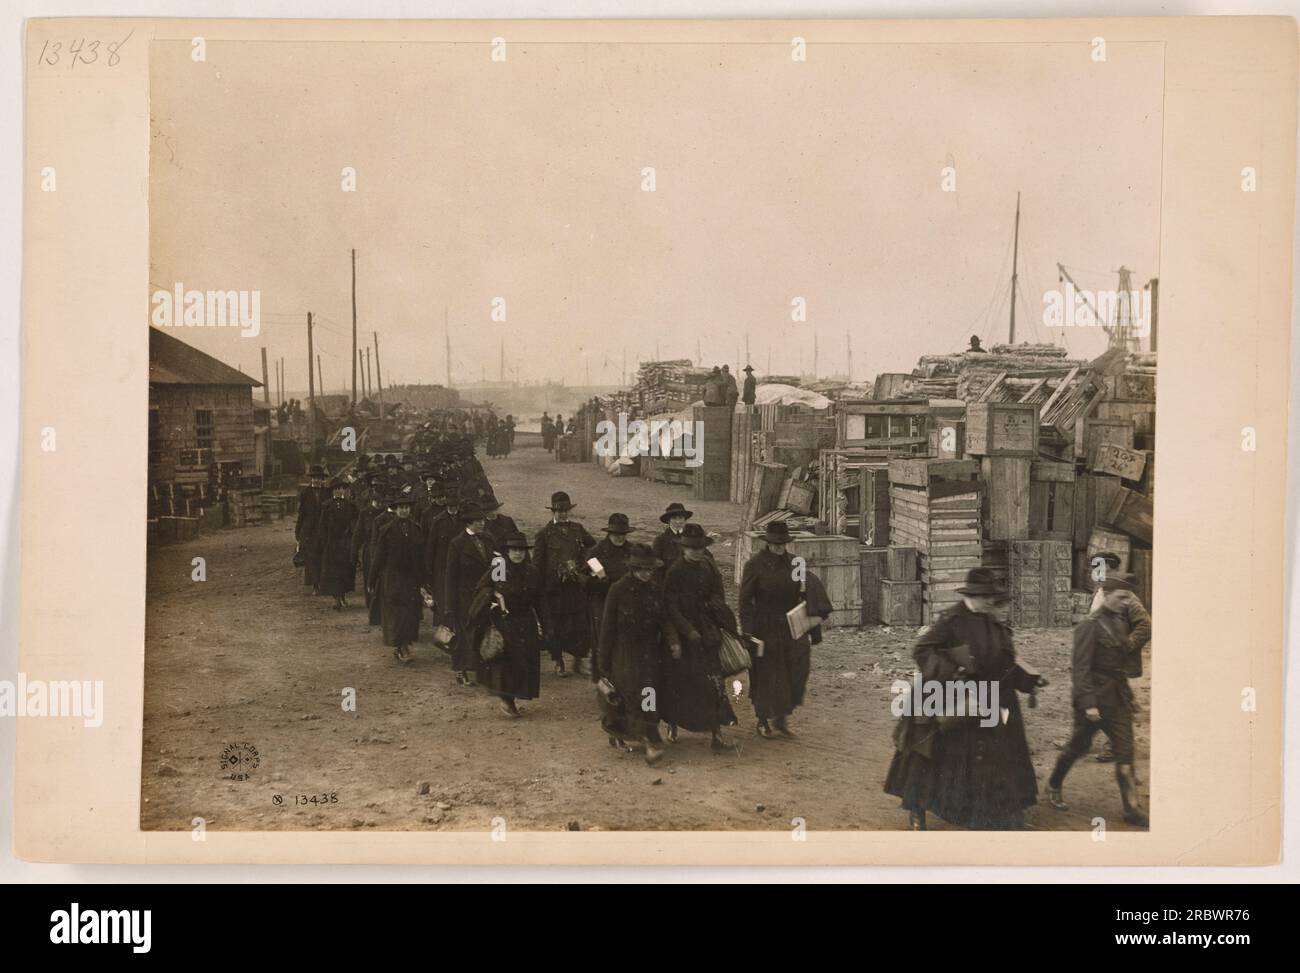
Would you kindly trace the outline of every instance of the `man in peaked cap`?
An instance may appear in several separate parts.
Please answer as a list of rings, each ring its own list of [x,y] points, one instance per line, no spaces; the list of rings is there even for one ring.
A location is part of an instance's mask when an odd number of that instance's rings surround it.
[[[1125,821],[1141,827],[1149,826],[1148,817],[1142,805],[1134,772],[1133,699],[1127,676],[1131,632],[1123,609],[1124,595],[1136,590],[1132,574],[1112,572],[1101,581],[1103,605],[1075,627],[1072,665],[1074,720],[1073,732],[1057,761],[1047,784],[1048,802],[1058,809],[1067,810],[1062,791],[1064,780],[1074,762],[1087,752],[1098,729],[1109,738],[1115,762],[1115,773]]]
[[[1120,603],[1120,612],[1130,627],[1128,663],[1125,674],[1130,678],[1139,678],[1142,674],[1142,651],[1151,638],[1152,626],[1151,617],[1135,590],[1131,592],[1121,588],[1116,591],[1116,598]],[[1110,551],[1100,551],[1091,558],[1091,577],[1097,584],[1089,610],[1090,615],[1101,610],[1106,594],[1100,583],[1112,572],[1118,572],[1122,563],[1120,555]],[[1114,762],[1113,750],[1107,738],[1101,752],[1095,758],[1098,763]]]
[[[584,660],[590,655],[591,635],[583,586],[585,553],[596,542],[581,524],[569,518],[574,504],[567,493],[558,491],[552,494],[550,506],[552,520],[538,532],[534,545],[534,560],[541,574],[543,586],[543,620],[547,648],[554,664],[555,673],[562,677],[567,675],[563,656],[566,651],[574,657],[574,671],[583,674]]]

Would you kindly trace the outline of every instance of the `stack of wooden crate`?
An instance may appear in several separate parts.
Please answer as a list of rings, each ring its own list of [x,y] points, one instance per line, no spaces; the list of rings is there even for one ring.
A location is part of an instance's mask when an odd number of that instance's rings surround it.
[[[889,470],[891,511],[890,524],[891,547],[909,547],[917,549],[922,606],[922,623],[929,624],[941,612],[961,599],[956,589],[964,582],[967,572],[981,564],[980,508],[981,485],[975,480],[979,465],[973,460],[902,459],[891,461]]]
[[[913,547],[891,546],[887,549],[886,564],[886,577],[880,581],[880,609],[881,621],[888,625],[920,625],[923,617],[922,583],[919,579],[919,551]]]
[[[807,568],[819,578],[834,609],[824,627],[859,627],[862,623],[862,592],[859,544],[856,538],[792,531],[787,548],[788,554],[804,558]],[[744,565],[763,545],[762,532],[745,530],[738,533],[734,578],[738,585],[743,578]]]
[[[1017,540],[1030,538],[1031,467],[1037,457],[1039,433],[1039,404],[1032,402],[971,402],[967,408],[966,453],[980,458],[980,476],[985,485],[982,511],[987,537],[992,540]]]
[[[1072,618],[1071,571],[1071,545],[1069,541],[1047,540],[1009,541],[1007,548],[1009,588],[1011,600],[1011,625],[1026,628],[1070,627]]]

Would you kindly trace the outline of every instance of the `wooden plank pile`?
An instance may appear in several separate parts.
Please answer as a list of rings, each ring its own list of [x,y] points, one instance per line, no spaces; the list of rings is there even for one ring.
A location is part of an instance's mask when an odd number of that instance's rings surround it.
[[[967,571],[981,564],[980,497],[983,488],[977,480],[978,465],[974,460],[895,459],[889,465],[890,495],[890,547],[916,548],[922,607],[922,623],[929,624],[941,612],[961,599],[956,590],[965,579]]]

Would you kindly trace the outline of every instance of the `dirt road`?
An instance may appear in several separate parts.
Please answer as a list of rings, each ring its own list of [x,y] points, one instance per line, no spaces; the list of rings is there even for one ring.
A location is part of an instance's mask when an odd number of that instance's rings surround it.
[[[556,678],[544,666],[541,699],[519,704],[526,717],[510,722],[481,690],[454,687],[445,656],[426,640],[416,646],[416,662],[402,667],[367,624],[359,595],[345,613],[331,611],[329,598],[313,597],[291,564],[292,520],[223,532],[150,552],[147,618],[142,828],[187,831],[196,816],[216,830],[427,829],[487,830],[498,816],[512,829],[785,830],[800,816],[809,829],[891,830],[905,825],[905,815],[880,788],[892,750],[889,685],[910,677],[912,629],[835,630],[815,649],[808,698],[792,721],[796,740],[761,740],[747,697],[732,700],[741,725],[723,731],[731,749],[714,756],[705,735],[684,733],[657,768],[610,748],[598,725],[593,686],[583,678]],[[660,526],[656,517],[671,500],[687,501],[704,527],[724,534],[713,549],[729,582],[740,507],[727,503],[693,503],[684,488],[609,477],[592,465],[560,464],[539,449],[522,449],[503,460],[483,460],[504,507],[530,535],[546,520],[549,493],[565,488],[578,504],[575,514],[596,537],[610,511],[626,512],[647,542]],[[1040,788],[1068,732],[1069,632],[1016,633],[1020,655],[1053,680],[1027,718]],[[1095,815],[1124,830],[1111,766],[1084,759],[1066,782],[1072,811],[1060,813],[1041,803],[1026,815],[1033,829],[1087,829]],[[1140,777],[1147,778],[1149,688],[1145,678],[1133,685],[1143,709],[1137,729]],[[192,558],[206,558],[207,581],[191,581]],[[230,780],[230,758],[238,758],[247,779]],[[344,708],[347,690],[354,690],[355,710]]]

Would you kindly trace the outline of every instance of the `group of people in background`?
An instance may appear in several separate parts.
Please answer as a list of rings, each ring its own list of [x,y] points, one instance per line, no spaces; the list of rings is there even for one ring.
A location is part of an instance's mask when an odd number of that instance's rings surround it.
[[[793,638],[785,614],[803,602],[818,621],[832,610],[815,575],[805,575],[786,549],[790,539],[784,523],[772,523],[763,537],[763,549],[744,566],[737,613],[728,605],[710,537],[681,503],[672,503],[660,517],[662,529],[651,544],[630,542],[636,528],[624,513],[610,513],[598,542],[572,515],[575,505],[564,490],[551,495],[548,521],[530,542],[496,500],[484,478],[456,479],[434,465],[388,464],[332,477],[316,465],[299,497],[295,562],[303,567],[303,584],[345,609],[360,570],[369,624],[379,627],[396,660],[409,664],[426,609],[433,624],[433,642],[446,653],[456,686],[481,686],[494,696],[505,716],[520,717],[517,701],[539,698],[543,652],[557,677],[584,676],[596,684],[601,724],[611,746],[629,752],[640,750],[651,765],[663,758],[665,738],[676,743],[680,730],[708,734],[714,752],[724,749],[721,728],[738,724],[725,680],[747,669],[759,736],[795,736],[788,718],[803,701],[809,673],[810,642],[820,640],[820,628]],[[723,663],[723,640],[741,647],[741,664],[734,650]]]

